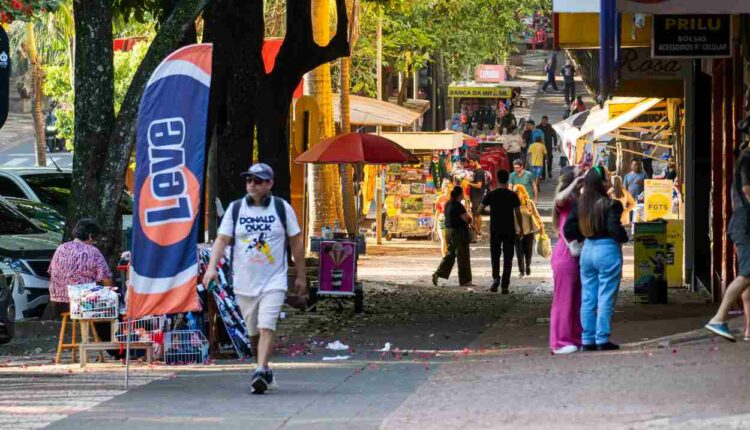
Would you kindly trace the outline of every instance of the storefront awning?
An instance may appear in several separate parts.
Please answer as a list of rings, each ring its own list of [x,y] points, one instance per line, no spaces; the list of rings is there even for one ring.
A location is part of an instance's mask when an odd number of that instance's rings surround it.
[[[589,110],[572,116],[552,126],[565,141],[574,142],[585,135],[594,141],[626,125],[655,106],[663,100],[659,98],[615,98],[605,104],[604,108],[596,106]],[[632,105],[633,107],[610,119],[610,105]]]
[[[423,115],[419,111],[413,110],[394,104],[366,97],[350,95],[350,111],[351,123],[361,126],[407,127],[409,127]],[[339,94],[333,93],[334,119],[339,124],[341,120],[340,103],[340,98]]]
[[[404,148],[410,150],[431,150],[435,151],[444,150],[451,150],[459,148],[463,145],[464,138],[464,134],[451,131],[444,131],[440,132],[415,132],[393,133],[381,133],[382,136],[391,140],[397,143]]]

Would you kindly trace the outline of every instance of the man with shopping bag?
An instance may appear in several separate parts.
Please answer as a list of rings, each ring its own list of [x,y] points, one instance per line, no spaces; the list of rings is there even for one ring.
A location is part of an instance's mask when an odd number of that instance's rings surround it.
[[[210,261],[203,279],[204,286],[217,279],[217,265],[227,246],[232,245],[231,252],[234,291],[255,350],[258,366],[252,377],[251,388],[253,393],[259,394],[276,387],[274,376],[268,365],[274,342],[274,336],[278,319],[287,295],[287,249],[290,248],[296,267],[295,289],[298,297],[307,295],[304,247],[300,228],[294,211],[287,202],[271,194],[274,174],[271,167],[262,163],[252,165],[242,176],[246,183],[247,196],[232,203],[225,214],[218,231],[218,236],[214,244]]]

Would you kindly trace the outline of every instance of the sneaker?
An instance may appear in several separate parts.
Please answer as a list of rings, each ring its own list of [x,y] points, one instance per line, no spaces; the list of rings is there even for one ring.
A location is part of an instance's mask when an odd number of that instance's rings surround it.
[[[604,351],[619,350],[620,346],[611,342],[606,342],[608,343],[601,344],[597,344],[596,346],[596,350],[599,351]]]
[[[499,279],[495,279],[492,284],[490,290],[491,292],[495,293],[499,290],[498,289],[500,283],[500,281]]]
[[[435,273],[433,273],[432,278],[432,284],[437,287],[438,286],[438,282],[439,278],[437,274]]]
[[[520,273],[519,271],[519,276],[522,280],[523,279],[525,275],[523,271],[522,271]]]
[[[531,276],[531,272],[530,268],[527,268],[526,271],[526,276]]]
[[[509,288],[507,286],[503,286],[501,292],[501,294],[505,295],[509,294]]]
[[[726,323],[710,323],[705,325],[705,329],[712,333],[712,334],[717,335],[731,342],[736,342],[736,338],[734,336],[731,332]]]
[[[268,390],[269,386],[263,371],[257,370],[253,373],[251,385],[251,390],[252,394],[264,394]]]
[[[577,346],[573,345],[566,345],[566,346],[553,350],[554,355],[562,355],[571,354],[576,352],[580,349]]]
[[[588,352],[597,350],[597,346],[593,344],[584,344],[581,348],[582,351],[586,351]]]
[[[273,390],[278,389],[278,385],[276,381],[275,377],[272,371],[270,369],[263,373],[263,377],[265,380],[269,391]]]

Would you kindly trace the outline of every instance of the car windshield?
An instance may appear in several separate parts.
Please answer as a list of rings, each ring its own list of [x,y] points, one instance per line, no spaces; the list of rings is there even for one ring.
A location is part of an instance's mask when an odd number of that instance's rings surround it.
[[[38,226],[46,230],[59,233],[63,233],[65,222],[64,217],[58,212],[50,206],[45,204],[27,200],[17,199],[8,199],[14,208],[27,217]]]
[[[37,195],[41,202],[51,206],[61,214],[66,213],[70,193],[72,178],[71,173],[52,173],[48,174],[35,174],[23,175],[23,178]],[[124,192],[120,204],[120,210],[123,215],[132,215],[133,209],[133,199],[128,193]]]
[[[0,219],[3,219],[0,223],[0,234],[6,235],[13,234],[37,234],[41,232],[35,225],[20,213],[11,207],[5,202],[0,200]]]

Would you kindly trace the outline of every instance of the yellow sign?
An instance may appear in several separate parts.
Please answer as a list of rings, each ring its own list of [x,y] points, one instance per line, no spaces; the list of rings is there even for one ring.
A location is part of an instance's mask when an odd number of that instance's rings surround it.
[[[646,222],[659,219],[669,219],[673,217],[672,212],[672,195],[673,181],[669,180],[647,180],[645,182],[644,209]]]
[[[683,287],[683,257],[684,221],[680,220],[670,220],[667,224],[667,234],[666,238],[667,252],[667,256],[666,271],[668,286],[675,288]]]
[[[648,127],[653,126],[661,121],[666,121],[667,113],[667,102],[665,101],[657,104],[651,109],[637,117],[627,124],[627,125],[639,127]],[[609,118],[613,119],[618,117],[637,106],[637,103],[613,103],[609,105]]]
[[[455,98],[490,98],[507,99],[512,98],[512,88],[508,87],[473,87],[453,86],[449,86],[448,91],[448,97]]]
[[[559,43],[560,48],[575,49],[599,49],[599,13],[559,13],[556,25],[558,29]],[[633,14],[623,14],[620,40],[623,47],[649,47],[651,42],[651,16],[646,16],[644,21],[634,28],[635,19]]]

